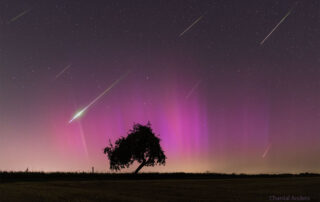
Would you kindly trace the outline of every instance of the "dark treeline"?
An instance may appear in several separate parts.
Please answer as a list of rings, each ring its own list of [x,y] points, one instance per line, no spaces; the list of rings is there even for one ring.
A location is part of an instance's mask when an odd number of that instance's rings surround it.
[[[0,172],[0,182],[30,181],[40,181],[63,180],[121,180],[151,180],[158,179],[156,180],[167,179],[216,179],[239,178],[268,178],[291,177],[320,177],[320,174],[311,173],[289,174],[256,174],[252,175],[242,174],[231,174],[209,173],[143,173],[139,174],[125,173],[97,173],[75,172],[53,172],[49,173],[41,172]]]

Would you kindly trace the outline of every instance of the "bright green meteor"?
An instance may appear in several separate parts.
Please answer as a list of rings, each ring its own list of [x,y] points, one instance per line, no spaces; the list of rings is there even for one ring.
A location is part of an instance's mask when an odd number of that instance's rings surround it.
[[[92,101],[85,107],[81,110],[77,112],[69,122],[70,124],[73,120],[77,119],[83,115],[85,111],[89,108],[95,103],[108,92],[119,82],[126,77],[129,73],[129,71],[124,75],[122,76],[114,82],[104,91],[97,97]]]
[[[84,111],[88,108],[84,108],[84,109],[76,113],[74,116],[69,122],[70,123],[74,120],[78,118],[83,115]]]

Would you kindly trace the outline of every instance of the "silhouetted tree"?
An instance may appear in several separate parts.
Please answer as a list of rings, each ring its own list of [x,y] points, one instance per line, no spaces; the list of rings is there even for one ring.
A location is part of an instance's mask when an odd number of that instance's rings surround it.
[[[110,161],[110,169],[116,171],[126,167],[128,168],[134,161],[136,161],[141,164],[139,166],[134,173],[138,173],[141,168],[145,166],[153,166],[157,164],[161,165],[165,165],[166,157],[160,145],[160,139],[152,132],[150,121],[147,125],[135,124],[133,125],[133,129],[129,131],[128,136],[119,138],[115,143],[114,147],[109,139],[110,146],[105,148],[104,152],[108,157]]]

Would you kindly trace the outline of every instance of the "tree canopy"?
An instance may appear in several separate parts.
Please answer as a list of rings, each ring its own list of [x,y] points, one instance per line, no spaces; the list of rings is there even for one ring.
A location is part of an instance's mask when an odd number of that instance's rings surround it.
[[[155,135],[152,130],[150,122],[149,121],[146,125],[136,124],[133,125],[133,129],[129,130],[127,137],[122,137],[116,140],[114,147],[109,139],[109,146],[104,148],[104,153],[108,156],[110,163],[110,169],[118,171],[123,168],[127,168],[135,161],[141,164],[139,166],[134,173],[138,173],[141,168],[145,166],[165,165],[166,157],[160,145],[160,138]]]

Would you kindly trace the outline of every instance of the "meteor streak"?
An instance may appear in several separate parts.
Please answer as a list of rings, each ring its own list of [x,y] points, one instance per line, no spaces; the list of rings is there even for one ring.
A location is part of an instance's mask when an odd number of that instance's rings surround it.
[[[263,44],[269,37],[278,27],[291,13],[297,4],[297,1],[294,5],[288,12],[280,21],[271,31],[260,43],[260,46],[263,45]]]
[[[178,36],[181,37],[183,35],[189,30],[197,23],[202,19],[204,15],[201,16],[197,19],[188,27]]]
[[[17,20],[31,11],[31,9],[30,9],[23,11],[23,12],[9,20],[8,24],[9,22],[9,24]]]
[[[271,146],[271,142],[267,147],[265,151],[262,156],[262,158],[266,158],[265,157],[269,151]]]
[[[202,81],[203,80],[199,80],[192,88],[189,92],[186,97],[186,99],[188,99],[196,89],[196,87],[197,89],[199,85]]]
[[[56,75],[56,79],[60,77],[63,73],[71,67],[71,64],[68,65],[60,72]]]
[[[127,73],[122,76],[114,82],[104,91],[97,97],[81,110],[77,112],[69,122],[70,123],[76,119],[77,119],[82,116],[85,112],[87,110],[94,104],[109,91],[119,82],[126,77],[129,73],[128,71]]]
[[[74,117],[68,122],[70,123],[74,120],[78,118],[83,115],[83,114],[86,110],[88,107],[83,108],[81,111],[80,111],[75,114]]]

